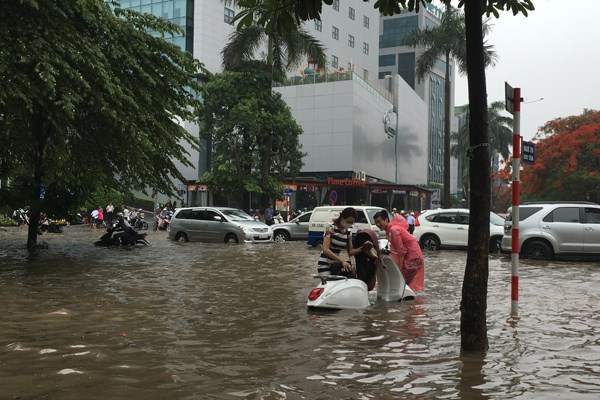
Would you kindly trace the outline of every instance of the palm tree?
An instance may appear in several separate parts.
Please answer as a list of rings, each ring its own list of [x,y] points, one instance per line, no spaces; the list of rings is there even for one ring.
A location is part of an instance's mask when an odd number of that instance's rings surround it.
[[[450,105],[450,60],[454,59],[457,63],[461,74],[466,74],[466,32],[464,14],[458,10],[453,8],[447,3],[446,11],[439,26],[432,29],[416,30],[411,33],[404,39],[403,44],[414,48],[420,46],[427,48],[419,57],[416,64],[416,75],[422,81],[433,68],[438,59],[444,56],[445,62],[445,101],[444,138],[444,176],[443,203],[446,208],[451,205],[450,188],[450,144],[451,140]],[[484,61],[486,66],[495,64],[497,57],[491,46],[484,44]],[[483,25],[483,32],[484,36],[489,32],[490,27],[484,20]]]
[[[503,101],[495,101],[488,106],[488,118],[490,142],[490,164],[491,166],[500,154],[504,160],[508,160],[510,153],[510,146],[512,145],[513,135],[512,129],[513,121],[512,117],[500,114],[504,109],[505,105]],[[469,124],[467,123],[460,128],[458,132],[451,133],[451,141],[455,143],[451,147],[450,154],[459,160],[463,180],[464,192],[468,193],[469,179],[469,156],[470,152],[469,137]],[[468,120],[469,112],[468,114],[469,104],[458,107],[461,114],[466,114]]]
[[[273,80],[280,81],[285,79],[287,70],[300,64],[306,57],[320,69],[324,68],[326,64],[325,48],[319,41],[303,29],[299,28],[281,35],[275,31],[267,33],[265,29],[256,25],[250,25],[237,30],[231,34],[228,42],[222,52],[223,58],[223,66],[225,70],[234,71],[240,70],[246,61],[253,60],[261,46],[266,46],[267,53],[264,61],[272,73]]]
[[[246,1],[222,0],[223,2],[237,4],[244,8],[236,16],[231,23],[238,23],[237,30],[230,36],[229,41],[222,52],[224,69],[232,71],[240,70],[245,62],[254,59],[261,46],[265,46],[267,52],[264,61],[272,73],[273,81],[284,81],[287,70],[300,64],[305,57],[321,71],[325,68],[327,60],[324,45],[301,27],[302,21],[298,18],[290,18],[290,9],[294,8],[294,0],[260,0]]]
[[[231,34],[228,42],[222,52],[224,71],[247,71],[249,64],[257,64],[255,58],[259,50],[265,46],[267,51],[266,56],[261,62],[265,63],[267,69],[271,74],[270,86],[264,89],[271,90],[273,81],[283,82],[286,78],[286,71],[300,64],[304,56],[320,70],[324,71],[327,62],[324,46],[300,26],[302,22],[298,19],[289,19],[289,6],[293,0],[255,0],[247,3],[239,2],[242,7],[247,6],[234,19],[232,23],[239,22],[236,31]],[[260,173],[266,179],[271,161],[270,157],[273,147],[273,137],[265,137],[260,145],[262,150],[260,154],[262,169]],[[263,195],[261,200],[263,204],[271,204],[271,199]],[[230,3],[234,0],[221,0]]]

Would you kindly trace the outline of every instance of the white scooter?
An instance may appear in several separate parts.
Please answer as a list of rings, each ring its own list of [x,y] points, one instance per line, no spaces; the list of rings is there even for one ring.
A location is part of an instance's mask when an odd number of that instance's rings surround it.
[[[369,291],[373,289],[377,282],[377,300],[390,301],[414,300],[416,296],[413,290],[407,285],[399,267],[389,254],[388,241],[384,239],[378,241],[375,232],[365,228],[357,233],[355,239],[355,247],[361,246],[367,240],[374,244],[373,250],[378,257],[378,261],[373,257],[369,257],[365,252],[355,255],[357,274],[357,278],[349,278],[344,276],[334,275],[324,276],[316,275],[315,278],[319,278],[322,282],[309,293],[307,305],[310,308],[333,309],[361,309],[370,306]]]

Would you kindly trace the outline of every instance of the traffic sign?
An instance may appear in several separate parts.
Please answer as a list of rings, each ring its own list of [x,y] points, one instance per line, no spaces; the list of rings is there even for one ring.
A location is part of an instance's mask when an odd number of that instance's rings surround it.
[[[330,193],[330,198],[332,205],[335,205],[335,203],[337,200],[337,192],[334,190],[333,189]]]
[[[506,81],[505,83],[505,108],[509,113],[514,114],[514,90]]]
[[[535,164],[535,143],[531,142],[522,141],[522,162],[528,164]]]
[[[293,189],[289,188],[284,188],[283,191],[283,195],[287,197],[289,197],[293,195]]]

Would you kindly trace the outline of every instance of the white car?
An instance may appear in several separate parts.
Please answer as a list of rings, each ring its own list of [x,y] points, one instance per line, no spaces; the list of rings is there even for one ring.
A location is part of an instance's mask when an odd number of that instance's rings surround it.
[[[423,250],[438,250],[443,247],[468,247],[469,209],[437,209],[435,210],[427,210],[417,217],[413,234]],[[491,211],[490,216],[490,252],[497,252],[501,250],[501,244],[504,233],[504,219]]]

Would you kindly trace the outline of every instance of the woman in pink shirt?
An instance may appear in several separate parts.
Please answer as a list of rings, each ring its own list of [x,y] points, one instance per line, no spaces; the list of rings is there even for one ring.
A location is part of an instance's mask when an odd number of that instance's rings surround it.
[[[419,244],[416,240],[408,231],[408,224],[405,218],[396,213],[390,223],[387,211],[383,210],[375,214],[375,222],[378,228],[386,231],[386,237],[390,244],[391,255],[396,262],[400,267],[407,284],[414,290],[419,291],[424,289],[424,258]]]

